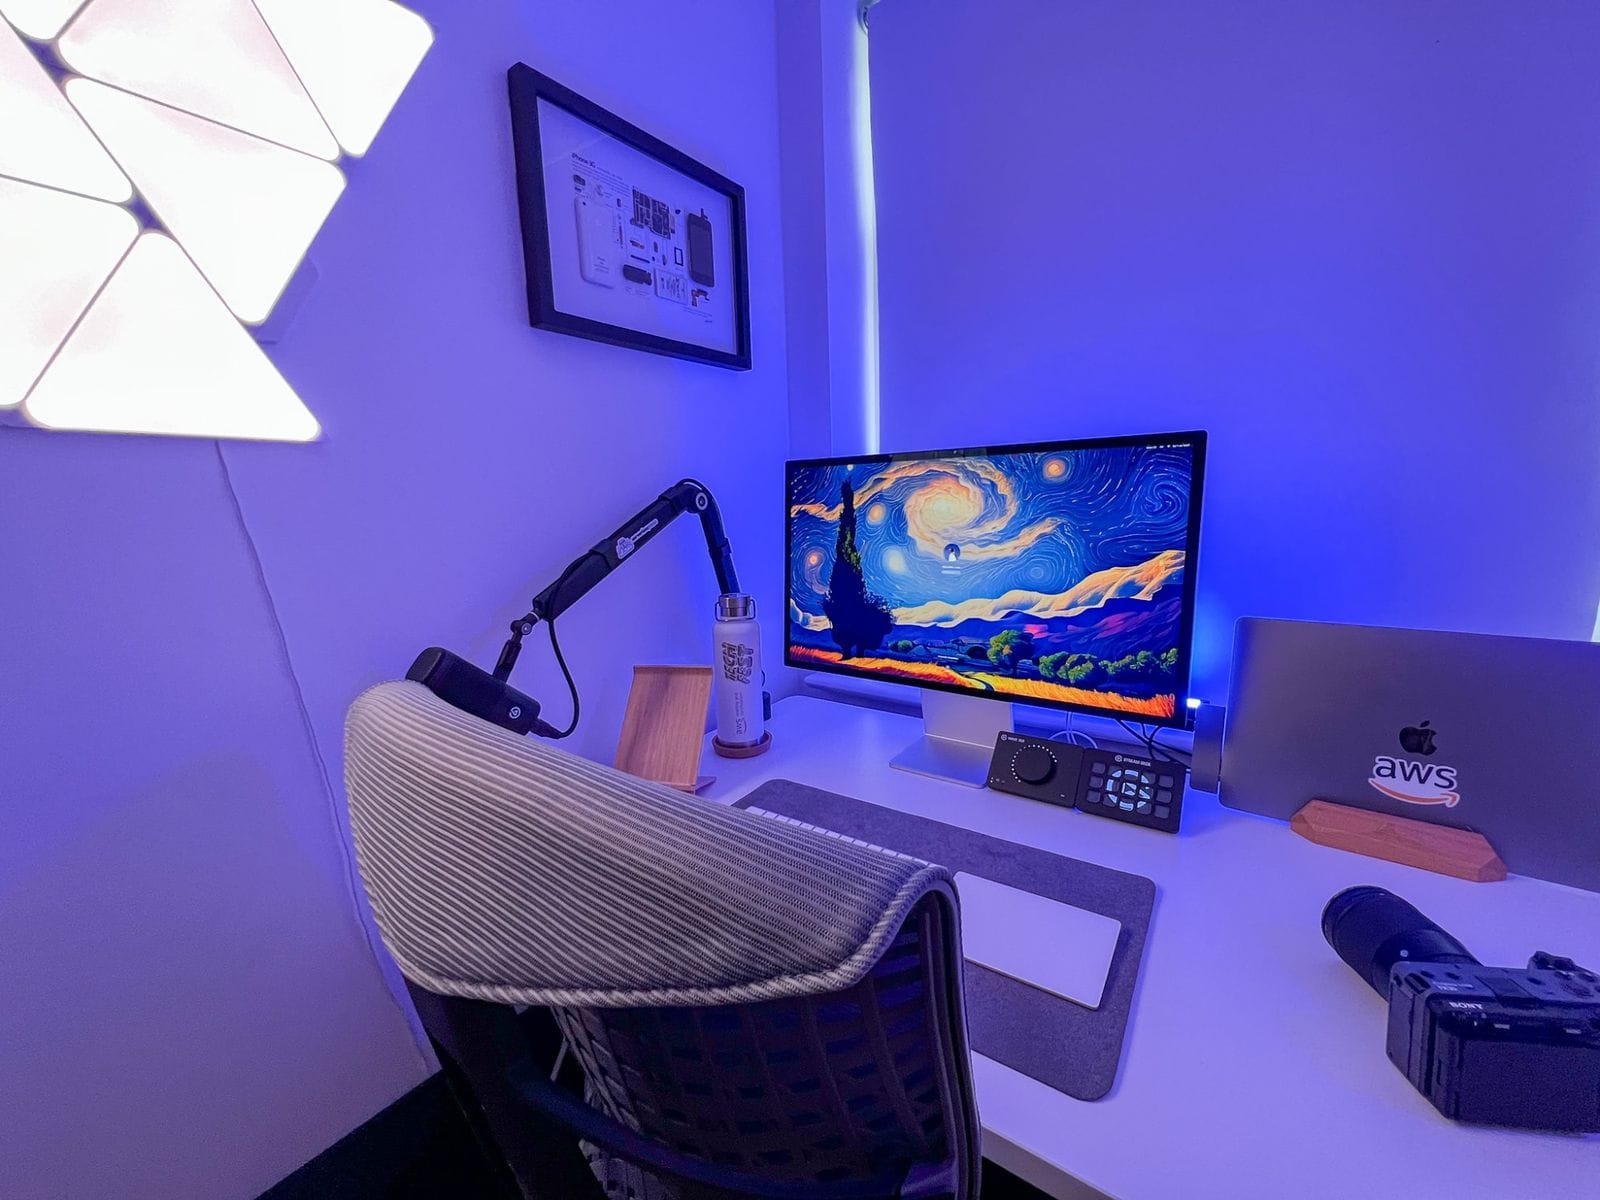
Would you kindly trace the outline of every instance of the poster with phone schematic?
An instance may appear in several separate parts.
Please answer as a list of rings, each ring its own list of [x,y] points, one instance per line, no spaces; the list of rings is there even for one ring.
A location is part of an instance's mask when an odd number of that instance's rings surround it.
[[[729,354],[738,354],[740,311],[731,255],[733,206],[728,195],[685,175],[540,96],[538,106],[553,300],[561,312]]]

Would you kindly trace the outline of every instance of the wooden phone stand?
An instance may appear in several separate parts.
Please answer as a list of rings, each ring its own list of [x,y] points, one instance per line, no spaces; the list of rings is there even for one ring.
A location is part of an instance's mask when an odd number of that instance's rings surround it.
[[[636,666],[614,764],[618,770],[686,792],[695,792],[714,782],[714,777],[698,775],[714,676],[710,666]]]
[[[1507,869],[1488,841],[1475,832],[1362,809],[1315,799],[1296,813],[1289,825],[1298,834],[1316,843],[1472,881],[1496,881],[1506,879]]]

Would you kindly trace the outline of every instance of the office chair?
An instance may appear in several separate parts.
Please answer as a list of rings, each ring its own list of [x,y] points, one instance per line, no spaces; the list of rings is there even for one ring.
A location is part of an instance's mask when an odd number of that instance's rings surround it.
[[[510,1194],[529,1198],[853,1200],[975,1200],[981,1163],[962,991],[958,907],[946,869],[769,815],[733,809],[659,787],[515,735],[452,708],[416,682],[371,688],[352,705],[346,725],[346,781],[358,863],[383,940],[400,968],[454,1095],[486,1150],[504,1166]],[[572,1061],[581,1066],[581,1087],[565,1083]]]

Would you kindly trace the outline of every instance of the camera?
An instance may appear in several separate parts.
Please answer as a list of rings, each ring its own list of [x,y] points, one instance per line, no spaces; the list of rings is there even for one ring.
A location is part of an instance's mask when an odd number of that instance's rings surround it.
[[[1466,1122],[1557,1132],[1600,1132],[1600,977],[1567,959],[1541,952],[1533,955],[1526,969],[1485,967],[1458,941],[1401,898],[1379,887],[1365,886],[1346,889],[1327,903],[1320,922],[1324,936],[1339,957],[1388,1002],[1387,1049],[1389,1059],[1444,1116]]]

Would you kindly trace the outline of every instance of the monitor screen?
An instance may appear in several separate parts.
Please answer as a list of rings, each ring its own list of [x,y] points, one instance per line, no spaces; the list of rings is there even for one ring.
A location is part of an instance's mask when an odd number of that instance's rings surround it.
[[[788,462],[788,552],[786,659],[789,665],[1169,725],[1183,724],[1188,676],[1205,434],[1185,433],[994,448]]]

